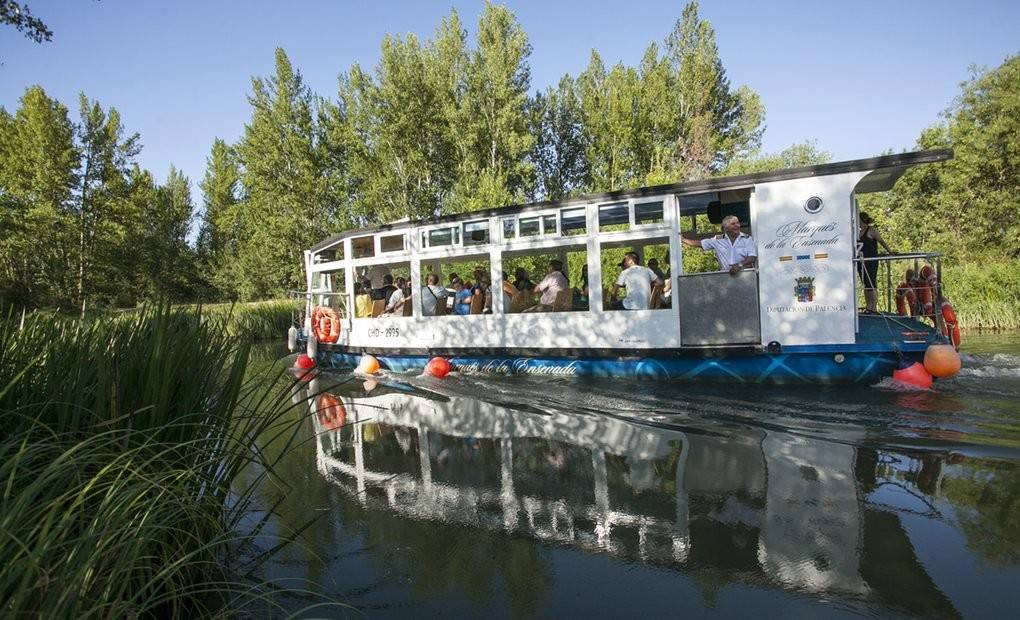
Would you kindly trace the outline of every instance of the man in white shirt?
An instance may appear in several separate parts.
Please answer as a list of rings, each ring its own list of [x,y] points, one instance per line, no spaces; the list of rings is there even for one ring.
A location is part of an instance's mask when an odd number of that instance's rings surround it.
[[[637,254],[629,251],[625,256],[623,264],[624,268],[614,284],[611,297],[616,298],[620,287],[626,287],[626,295],[621,304],[622,308],[628,310],[635,310],[648,309],[651,295],[652,284],[662,284],[661,280],[648,268],[640,265]]]
[[[740,231],[740,220],[732,214],[723,218],[722,223],[723,235],[698,235],[684,234],[680,237],[684,245],[715,251],[720,267],[720,271],[728,271],[731,275],[735,275],[745,268],[750,268],[755,266],[757,262],[756,248],[752,237]]]

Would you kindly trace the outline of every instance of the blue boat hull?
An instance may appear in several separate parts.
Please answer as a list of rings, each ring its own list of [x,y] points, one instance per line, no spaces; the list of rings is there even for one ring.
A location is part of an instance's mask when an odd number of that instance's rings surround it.
[[[800,350],[772,354],[762,351],[707,356],[697,353],[664,357],[609,357],[587,358],[540,356],[516,357],[462,354],[446,355],[455,371],[466,373],[661,379],[665,380],[768,384],[873,384],[889,376],[900,365],[922,360],[923,352],[836,349],[827,347],[805,347]],[[397,372],[421,372],[430,358],[424,355],[391,355],[375,353],[382,368]],[[336,350],[319,351],[319,363],[332,368],[349,368],[357,366],[362,354]]]

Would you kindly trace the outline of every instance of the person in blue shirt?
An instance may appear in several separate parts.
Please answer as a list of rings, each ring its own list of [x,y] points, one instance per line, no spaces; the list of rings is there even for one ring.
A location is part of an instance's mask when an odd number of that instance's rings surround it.
[[[454,310],[457,315],[466,315],[470,314],[470,310],[471,292],[470,288],[464,286],[463,282],[459,278],[455,278],[452,283],[454,287]]]

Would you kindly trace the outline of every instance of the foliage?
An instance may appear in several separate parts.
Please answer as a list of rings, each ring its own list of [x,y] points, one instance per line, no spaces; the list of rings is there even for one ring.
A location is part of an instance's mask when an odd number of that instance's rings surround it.
[[[247,513],[254,488],[271,473],[272,463],[249,448],[254,438],[278,423],[290,393],[273,389],[278,375],[247,377],[248,344],[229,338],[217,322],[198,313],[157,308],[126,316],[89,321],[58,319],[38,314],[0,321],[0,419],[6,432],[0,443],[0,474],[5,482],[0,498],[0,550],[6,560],[0,568],[0,594],[7,614],[51,617],[206,616],[228,607],[246,605],[261,596],[258,586],[233,577],[229,549],[241,542],[231,533],[238,519]],[[264,473],[246,486],[233,486],[242,471],[251,464]]]
[[[291,300],[270,300],[266,301],[240,304],[219,304],[209,305],[202,308],[205,315],[222,323],[226,333],[232,337],[247,340],[279,340],[294,323],[295,302]]]
[[[282,49],[276,49],[276,73],[267,79],[257,78],[252,79],[253,94],[249,100],[253,109],[252,117],[237,148],[246,198],[240,209],[240,233],[237,238],[237,266],[232,272],[239,295],[245,299],[258,299],[303,287],[302,251],[327,235],[327,224],[336,220],[338,208],[326,191],[319,126],[316,121],[314,98]]]
[[[996,69],[976,72],[972,79],[962,85],[962,94],[945,114],[946,122],[924,130],[917,143],[918,148],[953,148],[954,158],[948,162],[914,168],[908,171],[889,193],[861,196],[861,206],[874,217],[884,236],[899,252],[935,248],[948,255],[951,261],[975,263],[1020,257],[1020,100],[1020,56],[1013,56]]]
[[[52,32],[42,20],[32,15],[27,5],[22,5],[12,0],[0,0],[0,23],[14,26],[20,32],[30,39],[38,43],[52,41]]]
[[[0,109],[0,299],[7,303],[85,313],[94,307],[127,306],[165,297],[176,301],[251,300],[281,297],[290,289],[304,289],[303,250],[335,232],[407,218],[425,220],[449,213],[726,174],[733,175],[828,162],[830,155],[810,140],[769,155],[759,151],[765,109],[751,88],[731,84],[721,61],[714,29],[691,1],[662,42],[650,43],[637,66],[606,63],[596,49],[579,75],[564,75],[556,86],[530,95],[530,41],[517,20],[506,7],[487,2],[471,42],[456,10],[443,19],[429,40],[410,35],[384,37],[378,63],[369,70],[355,64],[342,74],[334,101],[313,95],[283,50],[277,48],[273,75],[252,78],[251,115],[238,144],[215,140],[207,160],[199,234],[194,248],[185,241],[195,213],[187,179],[172,167],[164,185],[136,165],[140,137],[127,131],[117,111],[81,96],[77,123],[38,86],[27,89],[14,115]],[[860,196],[861,207],[872,214],[887,240],[899,251],[936,249],[947,255],[946,268],[1020,257],[1020,86],[1020,57],[1011,57],[995,69],[975,72],[941,122],[920,135],[918,148],[953,147],[955,160],[910,169],[889,193]],[[715,268],[711,253],[685,252],[685,272]],[[1009,300],[992,322],[1012,321]],[[715,229],[702,217],[697,230]]]
[[[983,264],[972,263],[953,265],[943,264],[943,286],[957,313],[962,329],[1020,329],[1020,260],[1006,261],[990,261]]]

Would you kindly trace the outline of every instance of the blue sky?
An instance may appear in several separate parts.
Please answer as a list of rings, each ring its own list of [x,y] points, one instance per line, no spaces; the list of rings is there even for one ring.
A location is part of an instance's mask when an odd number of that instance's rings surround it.
[[[355,61],[372,68],[378,58],[381,39],[387,33],[429,36],[452,6],[457,9],[472,38],[483,2],[365,1],[133,2],[125,0],[28,0],[28,7],[55,32],[52,43],[35,44],[8,26],[0,30],[0,105],[13,112],[25,88],[38,83],[76,113],[78,92],[119,109],[128,128],[141,134],[144,149],[139,160],[162,180],[172,162],[198,185],[213,138],[238,139],[249,116],[250,77],[271,73],[274,47],[282,46],[315,93],[335,99],[337,76]],[[910,149],[922,128],[936,122],[955,96],[971,65],[995,66],[1020,50],[1020,2],[858,0],[854,2],[757,2],[702,0],[700,13],[714,25],[721,57],[733,85],[748,84],[760,94],[767,109],[764,149],[771,152],[810,138],[838,160],[872,156],[885,150]],[[663,40],[680,14],[685,1],[570,2],[508,2],[529,35],[533,50],[530,60],[533,89],[545,88],[565,73],[578,74],[586,65],[592,48],[598,49],[607,63],[636,64],[649,42]]]

